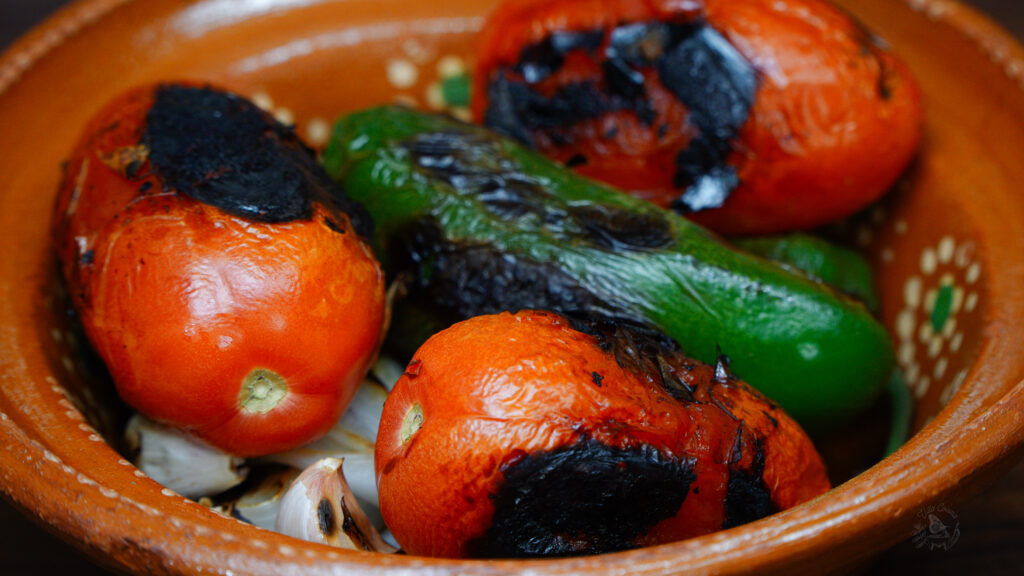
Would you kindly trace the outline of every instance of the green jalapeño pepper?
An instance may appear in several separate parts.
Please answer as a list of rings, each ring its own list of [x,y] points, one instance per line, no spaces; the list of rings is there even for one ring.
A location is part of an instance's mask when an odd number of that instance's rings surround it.
[[[383,107],[349,115],[338,120],[323,158],[327,171],[370,212],[375,222],[375,248],[392,278],[410,278],[407,294],[420,318],[439,318],[445,323],[503,310],[546,309],[577,318],[597,316],[661,331],[676,340],[690,356],[712,363],[727,355],[734,373],[765,393],[810,429],[839,425],[870,404],[887,381],[895,360],[888,334],[863,305],[802,274],[728,246],[711,233],[673,213],[578,176],[539,155],[476,126],[396,107]]]
[[[749,237],[731,239],[732,243],[739,248],[775,261],[783,265],[792,267],[821,281],[862,302],[873,312],[878,311],[879,303],[872,270],[867,260],[857,252],[830,242],[822,238],[804,233],[793,233],[779,236]]]

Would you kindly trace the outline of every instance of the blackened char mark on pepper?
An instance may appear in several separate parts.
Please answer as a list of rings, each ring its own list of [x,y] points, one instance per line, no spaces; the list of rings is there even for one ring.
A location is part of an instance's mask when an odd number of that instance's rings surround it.
[[[312,203],[320,202],[346,213],[356,232],[367,239],[372,233],[372,221],[360,205],[350,199],[319,165],[313,152],[304,145],[291,128],[280,123],[246,99],[233,94],[207,88],[168,84],[157,88],[153,104],[148,112],[142,142],[148,149],[153,170],[162,180],[165,187],[220,209],[229,214],[258,222],[279,223],[312,218]]]
[[[638,213],[625,211],[605,205],[595,204],[568,206],[568,211],[584,230],[586,235],[596,244],[615,251],[626,250],[655,249],[667,246],[672,242],[667,221],[659,217],[653,212]]]
[[[657,523],[677,514],[695,478],[693,459],[670,457],[647,445],[630,448],[613,447],[591,439],[584,439],[574,444],[548,452],[533,453],[501,468],[504,482],[493,497],[495,510],[490,530],[469,544],[469,552],[475,557],[546,557],[604,553],[637,547],[636,540]]]
[[[615,206],[599,204],[572,204],[553,194],[538,180],[522,172],[514,161],[506,157],[493,137],[469,132],[439,132],[421,135],[403,144],[419,170],[453,188],[458,195],[478,200],[482,207],[512,229],[542,229],[546,233],[574,242],[584,241],[597,248],[616,252],[650,250],[672,245],[670,222],[655,211],[627,211]]]
[[[582,318],[614,316],[614,309],[579,282],[555,266],[510,253],[504,253],[491,246],[451,243],[443,239],[437,225],[424,221],[406,233],[401,241],[394,244],[395,252],[389,256],[418,283],[410,292],[409,298],[420,304],[430,306],[444,323],[450,324],[476,316],[529,309],[554,311],[566,316]]]
[[[744,429],[741,421],[737,434],[729,464],[729,474],[725,502],[725,519],[722,528],[729,528],[745,524],[769,516],[777,511],[772,501],[770,492],[764,482],[765,456],[761,440],[752,434],[746,442],[752,443],[754,451],[749,468],[742,467],[741,462],[743,456],[742,451],[745,442]]]

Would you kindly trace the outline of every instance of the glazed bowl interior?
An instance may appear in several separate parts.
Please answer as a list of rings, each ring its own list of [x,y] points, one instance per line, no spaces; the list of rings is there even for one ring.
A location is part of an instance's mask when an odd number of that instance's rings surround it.
[[[76,3],[16,44],[0,61],[0,140],[2,247],[0,283],[2,389],[0,407],[4,494],[51,529],[114,567],[164,573],[223,571],[266,573],[301,569],[321,574],[341,570],[503,572],[527,570],[555,573],[580,571],[655,573],[686,568],[740,571],[768,568],[815,572],[853,565],[912,533],[917,509],[963,498],[1018,457],[1024,430],[1019,414],[1024,404],[1024,332],[1015,321],[1024,318],[1024,246],[1024,200],[1015,192],[1024,172],[1024,67],[1021,48],[985,19],[952,1],[844,0],[838,2],[887,39],[908,62],[923,86],[928,119],[921,155],[897,188],[882,202],[831,230],[862,250],[874,264],[882,300],[881,318],[891,333],[914,407],[913,437],[898,453],[880,462],[870,422],[827,441],[834,477],[848,481],[820,499],[750,525],[684,542],[604,556],[564,560],[460,562],[342,552],[269,533],[215,513],[160,486],[129,464],[119,443],[126,411],[68,315],[47,230],[63,162],[87,118],[116,93],[143,82],[186,79],[212,82],[265,102],[314,146],[322,145],[331,119],[347,111],[393,100],[428,108],[435,105],[439,81],[453,65],[473,66],[474,38],[494,0],[459,0],[437,3],[402,0],[151,1],[97,0]]]

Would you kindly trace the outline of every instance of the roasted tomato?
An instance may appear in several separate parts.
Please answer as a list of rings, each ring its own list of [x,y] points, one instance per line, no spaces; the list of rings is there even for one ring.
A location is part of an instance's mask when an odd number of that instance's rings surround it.
[[[725,234],[763,234],[810,228],[847,216],[871,203],[892,186],[911,160],[919,144],[923,116],[919,90],[907,68],[881,41],[840,10],[820,0],[706,0],[697,3],[666,0],[508,0],[491,16],[482,35],[474,89],[475,118],[590,176],[691,216],[695,220]]]
[[[153,419],[184,429],[234,455],[253,456],[289,449],[328,432],[347,406],[377,349],[384,316],[383,275],[364,237],[370,234],[368,217],[332,183],[293,132],[241,97],[205,87],[160,85],[136,89],[113,102],[92,121],[70,158],[56,208],[56,245],[69,292],[89,340],[107,365],[119,393],[127,403]]]
[[[724,361],[715,367],[689,360],[664,336],[630,328],[573,322],[553,313],[528,311],[474,317],[435,335],[419,349],[385,404],[375,455],[381,510],[398,543],[409,553],[445,557],[523,557],[598,553],[683,539],[751,521],[811,499],[829,489],[824,465],[804,431],[775,405],[729,374]]]

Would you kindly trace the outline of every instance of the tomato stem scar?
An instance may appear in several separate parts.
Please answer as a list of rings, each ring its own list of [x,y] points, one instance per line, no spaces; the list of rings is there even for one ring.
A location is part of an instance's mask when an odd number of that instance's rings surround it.
[[[278,374],[270,370],[258,367],[248,374],[243,380],[239,396],[239,403],[242,409],[251,413],[265,414],[275,408],[288,393],[288,386],[286,380]]]
[[[400,432],[400,441],[404,446],[418,431],[422,427],[424,418],[422,406],[417,402],[408,410],[402,421]]]

